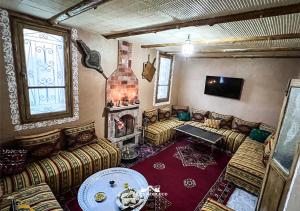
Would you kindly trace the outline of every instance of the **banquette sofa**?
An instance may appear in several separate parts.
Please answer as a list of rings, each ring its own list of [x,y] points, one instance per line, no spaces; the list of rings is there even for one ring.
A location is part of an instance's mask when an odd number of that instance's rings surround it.
[[[266,154],[270,153],[271,149],[271,144],[274,140],[274,136],[273,136],[275,129],[264,123],[259,123],[246,121],[234,116],[221,114],[214,112],[206,111],[198,109],[191,109],[191,121],[181,121],[175,116],[180,112],[189,112],[189,106],[171,106],[149,110],[143,113],[143,119],[146,124],[144,125],[145,129],[145,136],[152,144],[159,145],[171,140],[175,133],[174,128],[183,124],[188,124],[223,135],[224,139],[219,143],[218,147],[233,154],[233,156],[227,166],[225,177],[228,181],[232,182],[236,185],[243,188],[256,195],[259,194],[265,172],[266,164],[268,158]],[[265,143],[261,143],[250,138],[249,135],[252,129],[258,129],[269,132],[270,134]],[[210,119],[220,120],[219,128],[215,128],[204,124],[205,118]]]
[[[7,198],[12,196],[17,199],[31,206],[35,211],[44,210],[62,210],[54,196],[58,196],[63,193],[68,191],[73,188],[80,186],[85,179],[92,174],[103,169],[119,166],[120,162],[120,154],[119,149],[115,147],[107,140],[102,138],[98,138],[95,133],[94,122],[71,128],[66,128],[62,130],[54,130],[49,132],[36,135],[17,137],[16,140],[18,144],[22,149],[27,151],[27,161],[24,168],[18,173],[2,177],[0,183],[1,187],[1,191],[3,195],[0,210],[9,210],[10,202]]]

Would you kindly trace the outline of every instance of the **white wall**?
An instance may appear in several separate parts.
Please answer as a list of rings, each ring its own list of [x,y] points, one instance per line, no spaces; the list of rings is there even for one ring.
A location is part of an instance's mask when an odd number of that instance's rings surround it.
[[[231,114],[249,121],[253,121],[264,122],[273,126],[277,125],[279,115],[288,81],[292,78],[296,78],[299,74],[300,59],[296,59],[237,59],[222,59],[182,58],[177,60],[176,68],[180,68],[178,98],[178,103],[182,105],[190,105],[191,107],[214,111],[225,114]],[[245,80],[241,98],[240,100],[218,97],[204,94],[205,82],[206,75],[211,75],[242,78]]]

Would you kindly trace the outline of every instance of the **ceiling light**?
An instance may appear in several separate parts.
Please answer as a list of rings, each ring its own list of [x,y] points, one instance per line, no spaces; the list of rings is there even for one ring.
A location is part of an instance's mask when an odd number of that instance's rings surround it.
[[[190,35],[188,35],[188,37],[186,41],[184,43],[182,47],[182,52],[183,56],[188,57],[192,55],[193,53],[194,47],[190,39]]]

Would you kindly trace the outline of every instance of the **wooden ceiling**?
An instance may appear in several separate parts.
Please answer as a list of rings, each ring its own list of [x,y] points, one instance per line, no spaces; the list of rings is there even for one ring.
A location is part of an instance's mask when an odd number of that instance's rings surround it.
[[[232,50],[244,49],[243,53],[251,55],[255,52],[261,53],[263,51],[265,55],[289,55],[294,56],[299,54],[300,42],[300,0],[216,0],[212,1],[196,0],[100,0],[91,9],[62,21],[57,21],[57,17],[77,5],[83,3],[94,3],[98,0],[9,0],[0,0],[0,7],[25,13],[47,19],[52,22],[79,28],[100,34],[109,39],[118,38],[141,44],[145,48],[155,48],[169,52],[179,52],[182,43],[190,33],[192,40],[195,44],[196,51],[205,54],[214,52],[218,54],[225,54]]]

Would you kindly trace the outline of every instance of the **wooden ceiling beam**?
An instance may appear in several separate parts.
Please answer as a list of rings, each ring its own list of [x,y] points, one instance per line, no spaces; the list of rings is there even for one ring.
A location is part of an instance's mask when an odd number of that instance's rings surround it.
[[[203,53],[201,54],[210,53],[239,53],[256,52],[300,52],[300,47],[296,48],[297,47],[290,48],[284,47],[280,47],[278,48],[254,48],[236,49],[205,49],[194,52],[194,54]],[[182,53],[178,51],[167,51],[167,53],[177,54],[178,53]]]
[[[202,40],[198,41],[193,41],[191,42],[195,45],[211,45],[226,44],[230,44],[246,42],[261,41],[272,40],[276,40],[295,39],[300,38],[300,33],[294,33],[290,34],[282,34],[278,35],[262,36],[241,37],[237,38],[230,38],[217,40],[205,41]],[[184,43],[182,42],[178,42],[180,43],[165,43],[157,44],[141,45],[141,48],[154,48],[163,47],[176,46],[180,46]]]
[[[91,9],[95,9],[99,6],[112,0],[83,0],[78,3],[74,5],[55,15],[48,19],[48,23],[49,22],[52,24],[57,24],[72,17],[76,16]]]
[[[144,27],[132,29],[104,35],[104,37],[108,39],[112,39],[117,38],[143,34],[152,33],[173,29],[177,29],[186,27],[197,26],[209,25],[211,26],[217,24],[246,20],[276,16],[289,14],[296,13],[300,13],[300,3],[290,5],[268,8],[260,10],[255,10],[241,13],[215,17],[211,18],[207,18],[201,19],[176,22],[172,22],[161,24]]]

